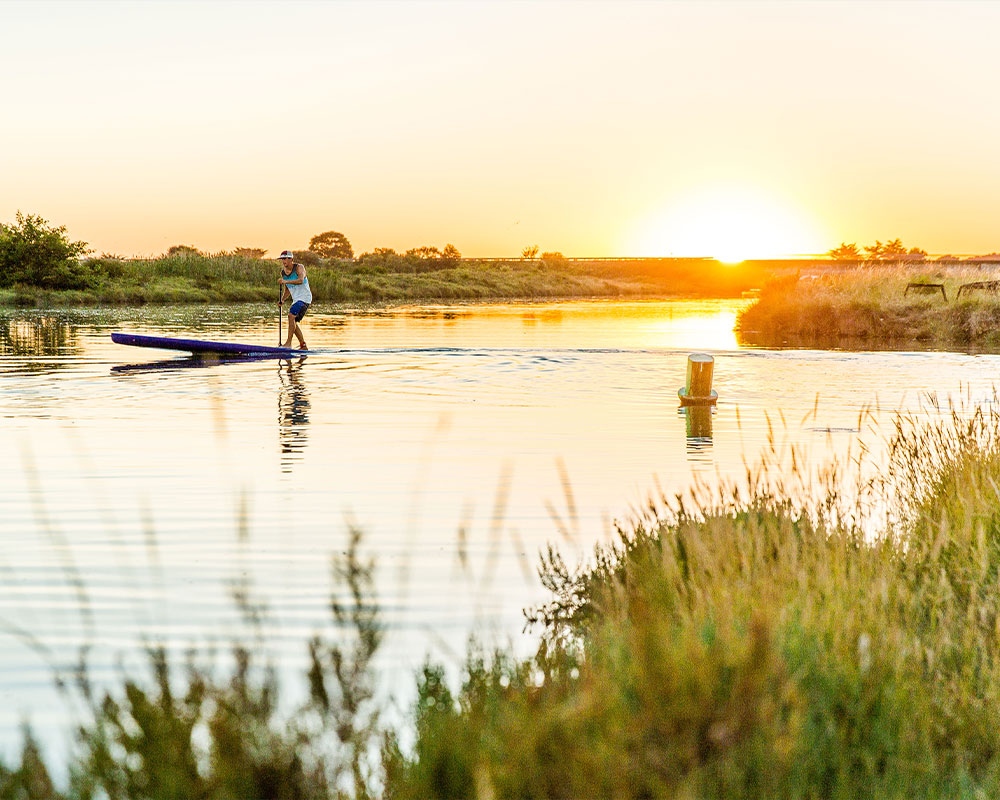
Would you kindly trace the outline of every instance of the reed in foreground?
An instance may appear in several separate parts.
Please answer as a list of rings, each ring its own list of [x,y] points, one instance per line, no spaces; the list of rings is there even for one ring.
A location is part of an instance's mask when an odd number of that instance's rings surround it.
[[[900,419],[883,478],[864,487],[871,501],[895,498],[877,537],[866,525],[840,523],[849,516],[833,502],[805,509],[762,490],[741,503],[725,499],[691,513],[679,506],[667,521],[622,532],[616,545],[599,549],[589,567],[572,572],[551,552],[543,573],[553,599],[531,614],[542,632],[540,653],[528,662],[471,659],[458,695],[451,695],[432,669],[424,674],[417,711],[417,754],[387,761],[396,796],[845,797],[988,797],[1000,791],[1000,595],[1000,416],[975,412],[927,429]]]
[[[679,502],[626,530],[579,569],[569,569],[553,549],[544,557],[541,572],[552,598],[528,613],[539,647],[531,659],[470,648],[460,682],[451,685],[442,666],[428,663],[419,677],[412,716],[392,728],[380,725],[371,681],[381,630],[371,592],[370,565],[359,560],[357,533],[337,573],[341,588],[332,609],[339,629],[355,632],[334,646],[318,638],[310,644],[307,703],[291,716],[279,714],[275,676],[242,647],[229,678],[219,678],[194,660],[182,671],[154,650],[150,678],[131,678],[116,690],[99,693],[83,685],[91,714],[82,722],[68,795],[76,797],[496,797],[968,798],[997,796],[1000,789],[1000,414],[981,410],[953,415],[930,428],[900,418],[881,477],[862,485],[856,508],[878,508],[880,526],[842,507],[837,482],[813,503],[798,503],[761,480],[693,506]],[[57,797],[36,746],[28,739],[20,766],[0,772],[0,797]]]

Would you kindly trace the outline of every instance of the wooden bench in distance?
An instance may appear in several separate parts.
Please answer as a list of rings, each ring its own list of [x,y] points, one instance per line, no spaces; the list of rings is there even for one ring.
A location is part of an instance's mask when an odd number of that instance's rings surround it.
[[[957,297],[961,297],[964,292],[970,292],[974,290],[981,290],[995,293],[1000,292],[1000,281],[984,281],[980,282],[973,282],[964,284],[960,286],[957,293]]]
[[[922,283],[910,282],[907,286],[904,292],[905,297],[911,290],[918,291],[926,291],[930,290],[935,292],[940,291],[945,301],[947,301],[947,296],[943,283]]]

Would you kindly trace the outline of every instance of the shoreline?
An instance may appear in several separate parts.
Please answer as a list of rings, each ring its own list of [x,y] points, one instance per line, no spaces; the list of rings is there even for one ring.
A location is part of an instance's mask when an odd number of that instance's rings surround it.
[[[356,261],[328,262],[307,266],[308,277],[316,303],[362,302],[383,303],[400,302],[517,301],[563,298],[662,296],[740,297],[742,293],[760,286],[773,269],[752,263],[733,267],[706,259],[672,259],[571,261],[567,260],[510,262],[467,260],[451,262],[386,257]],[[13,285],[0,288],[0,307],[83,306],[136,306],[160,304],[201,304],[239,302],[276,302],[278,268],[268,261],[234,256],[171,257],[138,261],[99,259],[87,262],[81,282],[74,284]]]
[[[761,346],[799,346],[837,349],[845,343],[889,346],[892,350],[909,343],[927,347],[955,347],[1000,350],[1000,292],[981,287],[1000,278],[1000,270],[980,268],[938,269],[928,266],[893,265],[858,269],[845,272],[776,278],[765,284],[755,302],[740,313],[736,325],[737,335]]]
[[[748,299],[738,296],[714,294],[674,294],[652,291],[646,292],[598,293],[536,295],[511,295],[404,297],[365,301],[361,298],[344,300],[313,300],[312,308],[333,308],[339,310],[353,310],[398,309],[408,307],[443,307],[501,305],[517,305],[582,302],[739,301]],[[32,304],[11,302],[0,289],[0,310],[33,310],[136,309],[146,307],[157,308],[175,305],[194,308],[201,307],[255,305],[276,305],[273,299],[235,299],[215,298],[204,300],[173,300],[122,302],[90,301],[85,302],[73,301],[66,302],[61,292],[46,292],[39,295],[39,300]]]

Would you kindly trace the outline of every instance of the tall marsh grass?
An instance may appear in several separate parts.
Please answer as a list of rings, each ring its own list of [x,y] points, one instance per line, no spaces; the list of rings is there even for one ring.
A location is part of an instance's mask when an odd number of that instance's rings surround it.
[[[929,343],[970,345],[993,349],[1000,347],[1000,294],[976,291],[958,296],[958,290],[965,283],[999,280],[1000,274],[981,267],[936,269],[932,266],[897,265],[867,267],[803,277],[789,276],[770,281],[762,289],[756,302],[743,311],[737,322],[737,330],[748,340],[761,343],[779,343],[787,340],[836,345],[841,340],[864,340],[875,343],[920,341]],[[905,293],[909,283],[943,283],[948,301],[937,291]]]
[[[384,303],[425,301],[542,299],[547,298],[665,296],[732,297],[762,282],[768,270],[754,265],[728,266],[710,259],[610,259],[589,261],[549,260],[422,259],[410,256],[369,254],[356,261],[309,258],[308,275],[316,302]],[[207,256],[187,253],[133,261],[103,256],[86,262],[89,281],[85,287],[57,290],[22,284],[0,293],[0,303],[24,306],[114,304],[240,302],[266,302],[276,299],[278,267],[274,261],[229,254]]]
[[[665,291],[642,276],[611,274],[592,269],[551,266],[538,261],[515,264],[474,261],[431,263],[416,271],[408,261],[385,263],[374,261],[333,261],[308,267],[310,285],[316,302],[358,302],[377,303],[398,301],[530,299],[536,298],[594,296],[634,296]],[[95,259],[88,263],[93,279],[88,289],[55,291],[32,286],[17,286],[9,293],[0,294],[0,300],[15,305],[64,305],[231,302],[265,302],[277,299],[278,265],[273,261],[230,255],[204,256],[187,254],[140,260]]]
[[[934,425],[899,417],[882,470],[852,491],[839,493],[834,475],[828,493],[800,502],[752,473],[743,492],[727,487],[697,503],[674,501],[625,529],[581,566],[571,567],[551,548],[539,567],[551,599],[526,613],[539,646],[531,658],[470,646],[459,683],[448,682],[444,666],[429,662],[420,673],[411,715],[395,727],[381,724],[372,681],[373,659],[383,637],[376,603],[358,532],[337,566],[331,611],[338,630],[352,635],[332,643],[319,636],[310,643],[307,702],[291,716],[279,713],[277,680],[249,647],[237,648],[232,674],[220,677],[195,657],[180,668],[152,649],[149,672],[102,693],[79,681],[90,713],[81,721],[68,790],[56,790],[29,736],[20,765],[0,771],[0,797],[263,797],[518,798],[529,797],[798,798],[986,798],[1000,795],[1000,412],[955,410]],[[868,507],[869,519],[851,511]]]

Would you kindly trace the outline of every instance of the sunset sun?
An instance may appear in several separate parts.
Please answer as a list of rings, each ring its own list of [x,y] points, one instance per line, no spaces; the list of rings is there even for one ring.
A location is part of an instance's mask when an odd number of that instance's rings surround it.
[[[650,216],[639,235],[637,248],[641,254],[649,256],[711,256],[729,264],[754,258],[766,258],[822,251],[826,240],[804,215],[764,194],[746,188],[720,187],[699,191]]]

